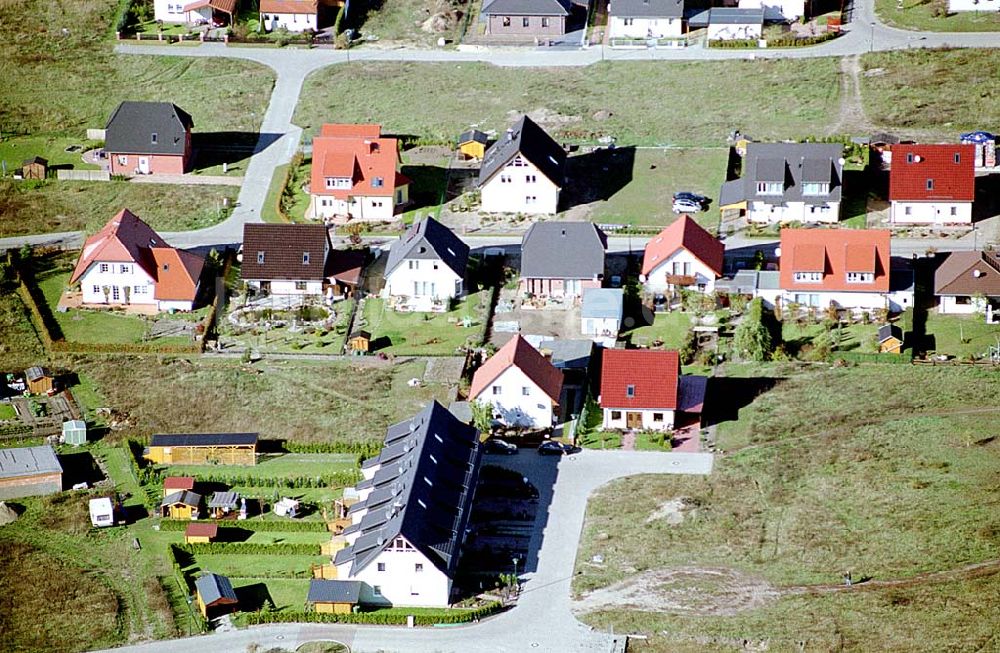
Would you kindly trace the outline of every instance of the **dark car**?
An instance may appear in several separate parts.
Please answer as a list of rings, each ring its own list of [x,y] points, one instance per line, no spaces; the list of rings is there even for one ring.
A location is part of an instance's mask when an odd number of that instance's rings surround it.
[[[702,206],[706,204],[709,198],[705,196],[696,193],[681,191],[673,194],[673,200],[685,200]]]
[[[485,443],[485,453],[505,455],[512,455],[518,453],[518,447],[510,442],[497,438],[490,438]]]
[[[573,453],[574,449],[572,445],[565,444],[550,440],[541,442],[537,450],[540,455],[561,455]]]

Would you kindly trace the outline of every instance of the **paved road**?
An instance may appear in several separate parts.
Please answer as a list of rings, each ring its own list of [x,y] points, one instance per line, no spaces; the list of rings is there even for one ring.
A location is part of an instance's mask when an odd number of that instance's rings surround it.
[[[335,639],[351,645],[353,653],[523,653],[529,651],[552,653],[607,653],[612,650],[612,635],[595,631],[577,621],[571,611],[570,585],[588,497],[596,489],[613,479],[642,473],[710,474],[714,462],[711,454],[599,451],[587,450],[575,455],[558,459],[523,451],[519,456],[489,456],[487,462],[511,467],[530,477],[540,490],[540,506],[548,506],[548,512],[539,516],[529,549],[527,571],[521,574],[525,587],[517,606],[510,611],[477,624],[462,627],[414,629],[307,624],[268,626],[189,639],[161,641],[113,650],[125,653],[186,653],[193,650],[209,650],[219,653],[245,653],[253,642],[265,648],[280,646],[293,650],[306,640]]]

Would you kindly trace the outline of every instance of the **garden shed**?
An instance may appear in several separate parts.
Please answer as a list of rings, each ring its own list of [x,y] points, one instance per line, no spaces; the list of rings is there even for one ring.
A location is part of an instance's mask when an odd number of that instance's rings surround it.
[[[36,156],[23,162],[21,170],[22,178],[26,180],[43,180],[47,177],[48,163],[47,159]]]
[[[312,579],[310,584],[307,601],[319,613],[349,614],[358,603],[360,598],[361,582],[356,581]]]
[[[184,538],[185,544],[204,543],[210,543],[216,540],[218,536],[218,525],[213,523],[200,522],[192,522],[185,527]]]
[[[196,581],[196,595],[198,607],[205,618],[211,618],[218,615],[233,612],[238,609],[238,598],[228,577],[211,573],[199,577]]]
[[[488,141],[487,134],[479,130],[474,129],[462,133],[458,139],[458,151],[467,159],[475,159],[479,160],[483,159]]]
[[[350,353],[359,354],[367,353],[370,351],[372,334],[368,331],[364,330],[358,330],[350,334],[347,343],[347,348]]]
[[[28,391],[32,394],[43,394],[50,393],[54,388],[54,377],[48,369],[40,366],[34,366],[29,368],[25,371],[28,387]]]

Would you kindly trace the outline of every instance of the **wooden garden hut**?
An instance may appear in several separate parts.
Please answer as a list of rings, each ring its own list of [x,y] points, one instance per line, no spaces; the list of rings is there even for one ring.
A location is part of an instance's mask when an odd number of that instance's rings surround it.
[[[167,517],[173,519],[183,519],[196,520],[199,516],[200,506],[202,499],[201,495],[190,491],[185,490],[174,492],[165,497],[161,503],[161,512],[163,517]]]
[[[192,522],[185,527],[184,539],[185,544],[204,543],[210,543],[216,540],[218,536],[218,525],[213,523],[201,522]]]
[[[472,159],[481,160],[483,159],[488,141],[487,135],[482,131],[473,129],[462,133],[458,139],[458,149],[461,155],[466,159]]]
[[[198,578],[195,583],[197,603],[202,614],[207,620],[219,615],[236,611],[238,607],[238,599],[229,578],[218,574],[208,573]]]
[[[23,162],[21,170],[23,179],[43,180],[47,177],[48,164],[47,160],[38,156],[36,156]]]
[[[901,353],[903,342],[903,335],[900,327],[893,324],[885,324],[878,327],[879,352],[884,353],[893,353],[897,354]]]
[[[155,464],[175,465],[180,464],[210,464],[255,465],[258,433],[204,433],[202,434],[156,434],[152,436],[146,457]]]
[[[226,491],[224,492],[215,492],[210,499],[208,505],[209,513],[211,518],[218,519],[226,517],[231,513],[239,509],[240,497],[239,493],[232,491]]]
[[[349,614],[359,602],[361,586],[361,581],[352,581],[313,579],[310,584],[306,602],[313,606],[315,612],[322,613]]]
[[[28,390],[31,394],[43,394],[50,393],[54,388],[54,377],[48,369],[40,366],[34,366],[29,368],[24,372],[27,380]]]
[[[349,352],[357,354],[367,353],[370,351],[372,334],[365,330],[358,330],[349,335],[347,344]]]

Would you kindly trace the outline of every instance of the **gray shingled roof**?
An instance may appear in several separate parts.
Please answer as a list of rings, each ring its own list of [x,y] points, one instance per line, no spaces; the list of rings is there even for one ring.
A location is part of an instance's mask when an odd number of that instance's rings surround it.
[[[726,182],[722,185],[720,195],[720,207],[746,200],[777,204],[802,201],[808,204],[823,204],[827,202],[840,202],[842,195],[843,163],[843,145],[834,143],[749,143],[743,162],[743,173],[740,179]],[[801,185],[805,182],[829,182],[830,190],[828,195],[803,195]],[[759,195],[757,188],[758,182],[772,182],[783,181],[784,191],[782,195]]]
[[[588,339],[554,339],[552,340],[542,340],[537,347],[540,352],[551,352],[551,364],[558,369],[587,369],[593,348],[593,342]]]
[[[482,15],[541,16],[569,16],[569,11],[565,3],[560,0],[494,0],[483,6]]]
[[[214,492],[208,504],[208,508],[234,508],[239,504],[240,496],[238,492],[230,491],[223,492]]]
[[[48,445],[42,446],[0,449],[0,478],[7,478],[55,473],[63,471],[61,466],[52,447]]]
[[[384,274],[386,278],[406,259],[439,259],[459,276],[464,278],[468,259],[469,247],[463,242],[448,228],[429,216],[423,220],[415,223],[392,245]]]
[[[762,24],[764,19],[764,10],[759,8],[713,7],[710,11],[709,24]]]
[[[234,603],[238,601],[236,594],[228,577],[212,573],[208,573],[198,578],[195,583],[197,591],[205,605],[208,606],[218,601],[223,600]]]
[[[379,458],[381,466],[371,480],[372,490],[365,503],[368,512],[358,525],[360,533],[351,545],[335,554],[334,563],[339,565],[351,562],[350,574],[355,575],[373,561],[395,538],[402,536],[445,574],[452,576],[458,563],[459,551],[469,519],[482,457],[478,430],[457,419],[438,402],[434,401],[412,419],[389,426]]]
[[[105,151],[109,153],[122,153],[180,155],[184,154],[187,141],[185,132],[193,127],[193,121],[190,115],[172,103],[162,102],[143,102],[125,101],[120,104],[112,114],[106,126]],[[157,142],[152,142],[155,133]]]
[[[891,338],[895,338],[902,341],[903,335],[901,328],[894,324],[883,324],[878,327],[877,333],[879,342],[882,343]]]
[[[313,579],[310,583],[307,599],[309,603],[343,603],[358,604],[362,582],[358,581],[328,580]]]
[[[497,140],[485,153],[479,174],[479,185],[482,186],[519,154],[533,165],[554,184],[561,187],[564,182],[564,172],[566,153],[546,132],[527,116],[523,116],[520,120]]]
[[[459,145],[470,142],[476,142],[482,144],[488,144],[488,138],[487,134],[477,129],[473,129],[465,132],[459,135],[457,142]]]
[[[202,498],[200,494],[187,490],[181,490],[168,495],[161,501],[161,507],[169,506],[179,504],[196,507],[200,506]]]
[[[641,17],[646,18],[672,17],[681,18],[684,10],[684,0],[611,0],[609,10],[612,17]]]
[[[605,264],[606,236],[595,224],[587,222],[537,222],[530,227],[523,237],[522,244],[521,277],[533,278],[574,279],[592,279],[598,275],[603,275]]]
[[[325,278],[327,252],[331,250],[327,227],[321,224],[273,224],[253,223],[244,225],[243,236],[243,257],[240,276],[245,280],[319,281]],[[262,254],[264,263],[259,262]]]

